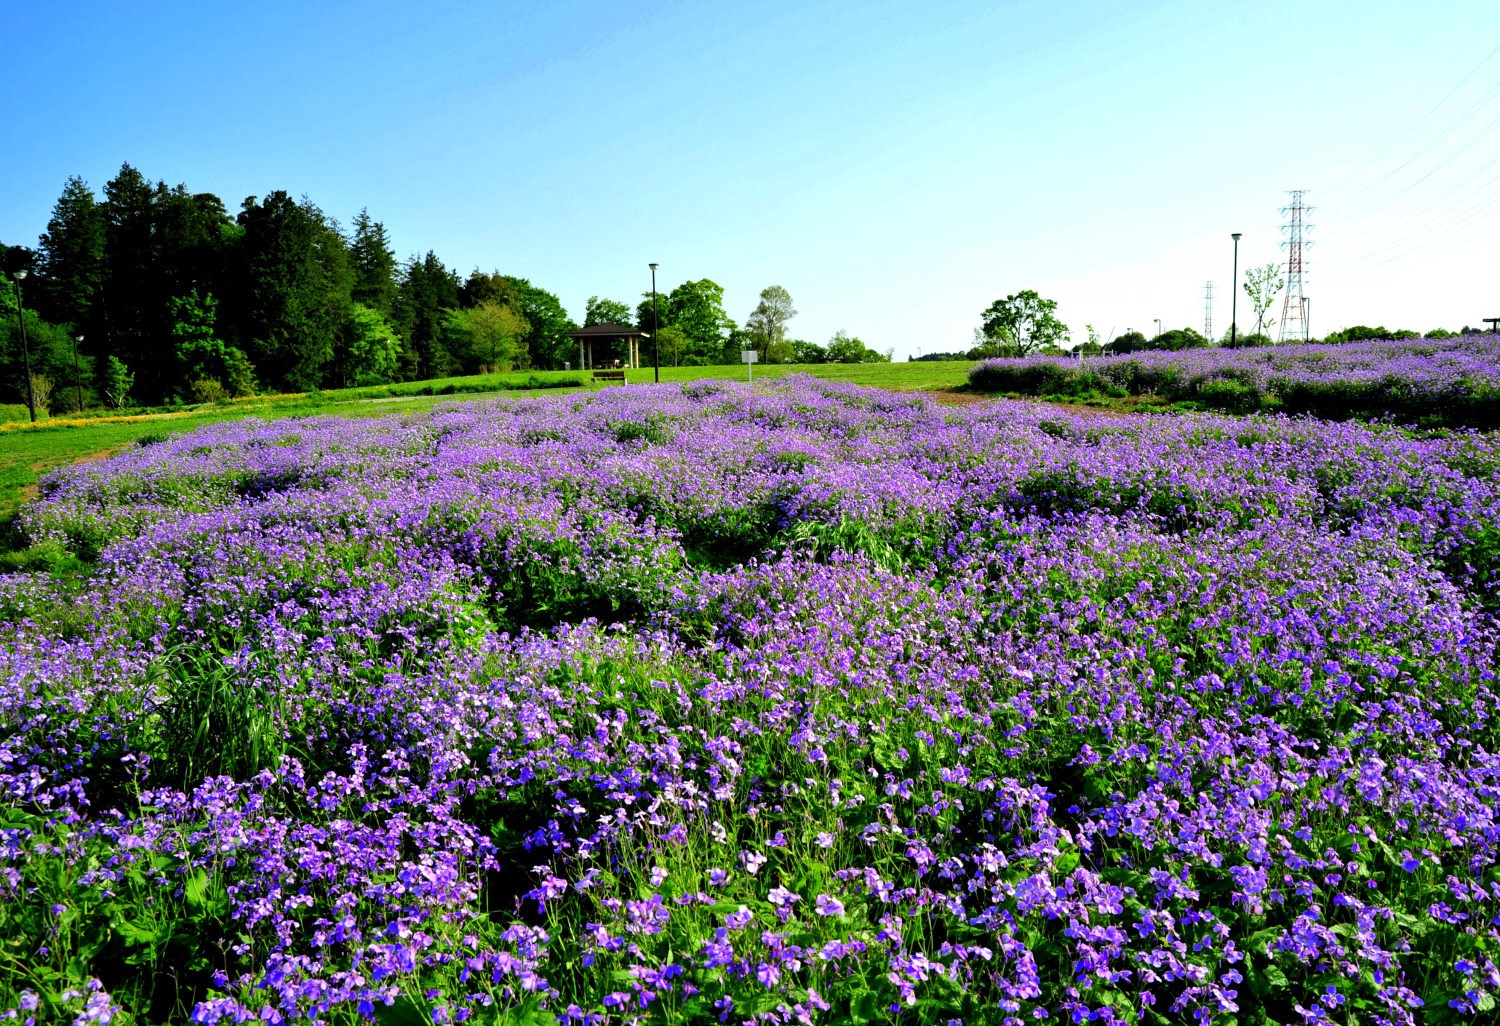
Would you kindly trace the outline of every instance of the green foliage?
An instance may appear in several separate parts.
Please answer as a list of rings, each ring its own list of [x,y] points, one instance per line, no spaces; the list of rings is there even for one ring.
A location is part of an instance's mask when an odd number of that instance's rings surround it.
[[[459,306],[459,283],[455,274],[447,269],[433,252],[429,251],[423,259],[413,257],[405,267],[397,292],[394,323],[405,343],[402,354],[402,374],[408,378],[433,378],[445,376],[455,367],[442,341],[446,311]]]
[[[681,365],[689,355],[689,340],[679,328],[663,324],[656,333],[655,343],[659,348],[659,356],[661,364],[667,366]],[[643,358],[650,353],[651,341],[643,341]]]
[[[128,404],[131,390],[134,388],[135,376],[120,359],[112,355],[107,358],[104,374],[103,388],[106,401],[114,408],[121,409]]]
[[[1028,355],[1050,345],[1057,345],[1068,337],[1068,329],[1055,315],[1057,302],[1041,298],[1034,290],[1025,290],[995,301],[982,314],[982,323],[976,333],[977,353],[980,357]]]
[[[1242,286],[1250,301],[1252,311],[1256,319],[1256,334],[1264,334],[1266,313],[1285,284],[1279,265],[1274,263],[1268,263],[1261,267],[1251,268],[1246,271],[1246,279]]]
[[[786,289],[778,285],[773,285],[760,292],[759,302],[746,320],[746,329],[753,345],[763,363],[785,363],[791,356],[791,348],[787,340],[786,331],[787,322],[798,313],[793,306],[792,298]]]
[[[723,309],[723,288],[710,279],[683,282],[673,290],[668,298],[668,313],[662,318],[666,323],[680,331],[683,337],[683,357],[706,363],[716,358],[723,350],[725,342],[736,328],[735,323]]]
[[[200,404],[222,402],[227,395],[224,385],[215,378],[194,380],[189,387],[189,394],[192,402]]]
[[[523,317],[511,307],[492,300],[487,300],[474,307],[447,311],[444,324],[444,341],[454,363],[467,373],[500,371],[529,366],[528,355],[522,346],[530,327]]]
[[[1132,330],[1117,336],[1103,347],[1106,352],[1116,354],[1126,354],[1146,348],[1148,341],[1142,333]]]
[[[384,316],[390,316],[394,306],[397,288],[396,281],[396,260],[384,225],[370,217],[367,210],[362,208],[355,219],[353,237],[348,245],[353,273],[351,300]]]
[[[196,291],[186,296],[176,297],[171,301],[171,336],[179,367],[179,380],[184,388],[205,380],[221,381],[224,375],[225,345],[215,332],[217,301],[210,293],[200,296]]]
[[[224,383],[227,394],[236,398],[254,395],[258,388],[253,367],[247,355],[239,348],[230,346],[224,349]]]
[[[402,348],[395,331],[377,309],[356,301],[352,306],[342,345],[337,360],[340,378],[345,385],[364,385],[384,383],[394,380],[399,372]]]
[[[285,192],[277,190],[258,203],[253,196],[246,200],[238,221],[244,229],[244,268],[247,310],[245,331],[250,339],[248,353],[254,365],[272,387],[299,392],[320,384],[348,321],[354,276],[345,242],[321,211],[308,201],[295,204]]]
[[[80,177],[71,176],[54,208],[41,242],[44,275],[52,318],[81,328],[90,324],[95,304],[101,293],[105,277],[105,222],[103,213],[92,191]]]
[[[890,362],[890,356],[870,349],[860,339],[850,336],[840,328],[830,340],[826,348],[826,361],[830,363],[844,363],[849,364]]]
[[[631,324],[631,310],[625,303],[592,295],[587,301],[584,326],[603,324],[614,324],[627,325]]]
[[[566,333],[576,328],[557,296],[531,284],[526,278],[507,277],[514,299],[513,306],[529,325],[529,330],[522,342],[534,365],[541,367],[560,368],[564,363],[576,358],[576,346]]]
[[[823,347],[816,344],[799,339],[792,339],[789,344],[791,349],[791,362],[797,364],[821,364],[830,361],[828,351]]]

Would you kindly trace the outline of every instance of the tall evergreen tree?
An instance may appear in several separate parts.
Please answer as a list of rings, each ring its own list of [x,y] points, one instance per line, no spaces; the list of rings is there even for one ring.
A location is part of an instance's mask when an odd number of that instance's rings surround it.
[[[155,275],[154,211],[155,189],[138,171],[127,162],[104,188],[103,212],[105,223],[105,272],[100,311],[104,337],[98,350],[117,356],[137,374],[137,390],[152,399],[160,399],[165,391],[159,374],[148,369],[176,363],[157,304],[159,285]]]
[[[229,272],[228,251],[240,234],[218,196],[210,193],[191,194],[180,184],[170,190],[159,184],[156,192],[154,219],[162,297],[169,310],[173,299],[195,292],[207,293],[223,291]]]
[[[91,332],[91,317],[102,290],[105,276],[105,217],[93,192],[79,176],[73,176],[68,179],[41,240],[42,257],[49,319],[70,324],[77,332]]]
[[[352,300],[373,310],[388,318],[394,309],[397,287],[397,263],[384,225],[370,217],[366,209],[362,209],[355,218],[353,236],[349,247],[354,276]]]
[[[242,270],[245,281],[244,331],[249,354],[262,379],[275,388],[305,390],[318,387],[350,317],[353,273],[345,243],[333,224],[311,202],[295,203],[286,192],[277,190],[258,203],[253,196],[246,200],[238,220],[244,230]]]
[[[397,293],[394,322],[406,342],[403,348],[403,375],[408,378],[429,378],[443,376],[451,372],[455,364],[443,341],[446,310],[460,307],[460,288],[458,277],[430,250],[422,260],[414,256],[407,262]]]

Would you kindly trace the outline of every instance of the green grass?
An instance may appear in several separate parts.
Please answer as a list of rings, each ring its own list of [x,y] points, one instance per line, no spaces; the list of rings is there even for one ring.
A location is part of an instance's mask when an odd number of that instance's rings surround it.
[[[435,401],[494,394],[535,394],[535,390],[574,391],[596,388],[587,372],[536,371],[459,377],[303,394],[255,397],[222,405],[190,407],[174,411],[146,411],[114,416],[102,411],[90,411],[82,417],[61,416],[32,425],[20,424],[0,430],[0,519],[11,518],[42,475],[56,467],[112,453],[148,435],[192,430],[202,425],[249,416],[271,418],[333,414],[342,416],[381,415],[420,407]],[[804,372],[824,379],[896,390],[952,390],[964,387],[969,362],[847,365],[756,365],[756,380]],[[662,367],[663,383],[679,383],[708,378],[746,380],[746,367],[726,365],[701,367]],[[627,370],[627,385],[653,382],[652,367]]]

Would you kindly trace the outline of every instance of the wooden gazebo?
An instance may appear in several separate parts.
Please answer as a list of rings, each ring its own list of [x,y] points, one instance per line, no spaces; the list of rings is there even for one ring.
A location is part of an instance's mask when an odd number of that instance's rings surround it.
[[[640,340],[650,336],[643,332],[625,325],[610,323],[604,323],[587,326],[567,333],[572,338],[577,339],[579,346],[579,370],[618,369],[621,365],[614,353],[614,343],[623,340],[627,342],[625,368],[638,368],[640,364]],[[599,350],[602,344],[603,351],[602,358]]]

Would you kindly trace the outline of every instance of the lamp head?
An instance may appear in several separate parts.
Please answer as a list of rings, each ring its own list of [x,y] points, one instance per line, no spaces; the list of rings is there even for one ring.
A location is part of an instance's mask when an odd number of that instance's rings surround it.
[[[24,280],[28,276],[28,271],[24,269],[19,269],[13,273],[13,277],[18,281]]]
[[[1238,242],[1242,236],[1242,233],[1237,232],[1231,234],[1231,238],[1236,242]]]
[[[648,265],[653,272],[659,268],[659,264],[654,262]]]

